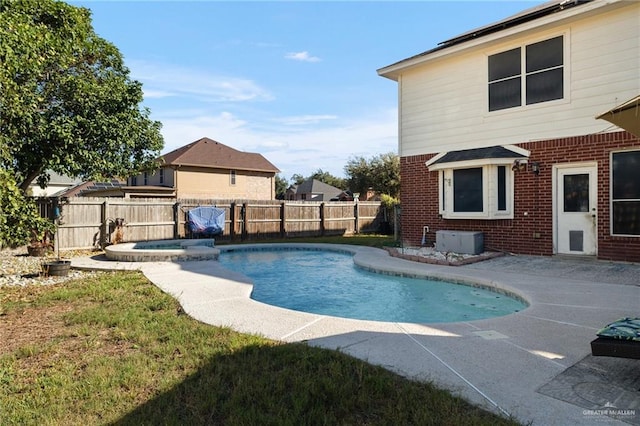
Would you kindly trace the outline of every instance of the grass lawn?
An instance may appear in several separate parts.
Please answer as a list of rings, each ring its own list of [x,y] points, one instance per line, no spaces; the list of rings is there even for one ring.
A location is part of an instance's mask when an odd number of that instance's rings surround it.
[[[200,323],[185,315],[176,301],[162,292],[138,272],[107,273],[51,286],[0,287],[0,425],[91,425],[96,424],[133,425],[268,425],[334,424],[375,425],[495,425],[516,423],[489,413],[426,383],[415,382],[336,351],[310,347],[304,344],[285,344]]]

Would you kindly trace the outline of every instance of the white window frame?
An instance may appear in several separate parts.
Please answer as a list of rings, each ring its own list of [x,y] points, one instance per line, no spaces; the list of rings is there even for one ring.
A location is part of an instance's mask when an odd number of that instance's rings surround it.
[[[486,114],[493,115],[497,115],[510,112],[515,110],[539,108],[551,104],[551,105],[570,102],[570,58],[569,54],[570,44],[570,33],[568,30],[563,32],[555,32],[546,34],[540,37],[507,47],[500,48],[499,50],[491,51],[486,53],[486,62],[487,66],[490,57],[513,49],[520,48],[521,68],[520,76],[521,82],[521,87],[520,91],[521,95],[521,101],[520,105],[491,111],[489,107],[489,90],[488,65],[485,69],[485,80],[486,82],[485,99]],[[526,68],[526,50],[527,46],[552,39],[560,36],[563,37],[563,62],[562,66],[563,72],[563,98],[527,104],[526,93],[526,76],[532,73],[527,73]]]
[[[485,220],[500,219],[512,219],[514,215],[514,182],[513,159],[483,159],[431,166],[430,170],[439,170],[438,196],[439,204],[439,214],[446,219],[481,219]],[[482,186],[483,210],[479,212],[453,212],[454,198],[454,187],[453,174],[454,170],[465,169],[482,167]],[[498,166],[505,166],[506,210],[498,210]]]
[[[610,153],[610,162],[609,160],[610,168],[609,172],[610,180],[610,187],[609,191],[610,195],[609,200],[609,213],[610,235],[615,236],[623,237],[640,238],[640,235],[636,234],[628,234],[614,233],[614,203],[617,202],[631,201],[635,201],[635,199],[614,199],[614,187],[613,164],[613,156],[616,154],[621,154],[631,152],[640,152],[640,149],[633,149],[614,151]]]
[[[236,178],[237,180],[236,171],[234,170],[230,170],[230,184],[231,186],[235,186],[236,184]]]

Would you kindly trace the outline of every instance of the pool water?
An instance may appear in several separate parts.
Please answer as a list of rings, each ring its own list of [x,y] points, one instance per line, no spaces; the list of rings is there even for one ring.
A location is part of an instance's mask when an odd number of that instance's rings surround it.
[[[517,299],[492,291],[465,285],[417,278],[408,278],[365,271],[354,264],[351,254],[331,251],[314,250],[235,250],[220,254],[219,261],[224,267],[240,272],[252,279],[254,287],[251,297],[255,300],[272,305],[294,310],[346,318],[392,322],[429,323],[467,321],[507,315],[524,309],[528,306]]]

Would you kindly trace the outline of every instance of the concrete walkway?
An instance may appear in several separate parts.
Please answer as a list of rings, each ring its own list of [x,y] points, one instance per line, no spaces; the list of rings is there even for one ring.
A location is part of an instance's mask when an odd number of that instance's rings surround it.
[[[221,267],[216,261],[162,262],[147,263],[111,262],[101,257],[72,259],[72,267],[80,269],[140,269],[155,285],[178,299],[186,313],[203,322],[287,342],[306,342],[311,345],[339,350],[413,379],[430,381],[490,410],[512,416],[521,422],[535,425],[640,424],[640,361],[616,358],[590,357],[590,344],[599,328],[622,317],[640,316],[640,265],[591,260],[527,256],[506,256],[465,266],[453,267],[418,263],[392,257],[384,250],[355,246],[338,246],[354,253],[354,261],[362,267],[417,277],[427,276],[488,285],[520,295],[531,304],[526,310],[508,316],[478,321],[432,324],[390,323],[353,320],[292,311],[250,300],[252,285],[247,277]],[[311,244],[307,246],[335,249],[335,245]],[[219,246],[222,251],[248,246]]]

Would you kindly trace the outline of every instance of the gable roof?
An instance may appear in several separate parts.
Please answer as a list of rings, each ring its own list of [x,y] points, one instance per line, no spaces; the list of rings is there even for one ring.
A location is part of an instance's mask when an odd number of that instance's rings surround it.
[[[318,196],[313,198],[313,200],[321,201],[324,200],[328,200],[341,194],[344,191],[340,189],[315,179],[308,179],[299,185],[298,185],[296,189],[296,194],[315,194]]]
[[[165,165],[186,166],[190,166],[236,170],[244,170],[277,173],[281,171],[260,154],[239,151],[209,138],[205,137],[161,156]]]
[[[551,0],[525,10],[492,24],[486,25],[476,29],[466,32],[451,39],[438,43],[437,49],[442,49],[471,39],[480,37],[528,22],[542,17],[593,1],[594,0]]]
[[[606,2],[590,0],[551,0],[530,8],[499,21],[467,32],[447,40],[440,42],[437,47],[415,55],[379,69],[378,70],[378,75],[394,80],[397,80],[400,70],[422,62],[435,53],[479,38],[510,29],[517,26],[546,17],[551,15],[560,13],[591,2],[594,8],[607,6],[610,3],[622,2],[619,0],[610,0]]]

